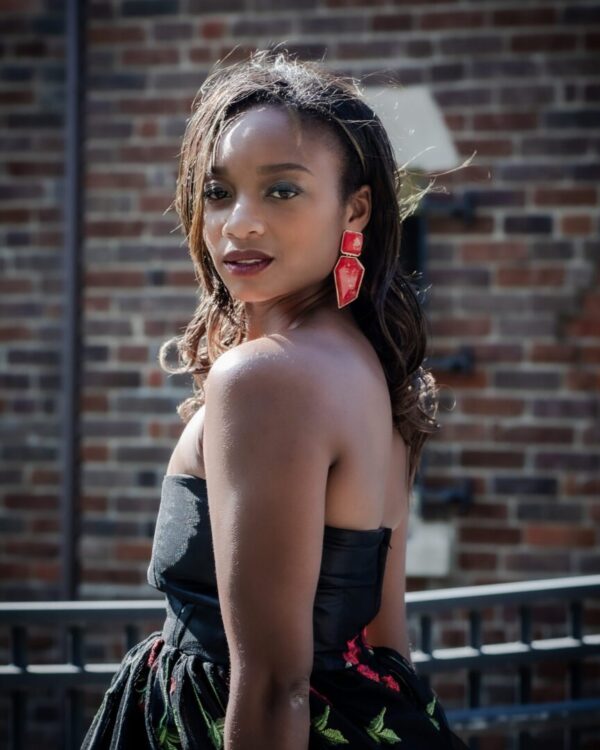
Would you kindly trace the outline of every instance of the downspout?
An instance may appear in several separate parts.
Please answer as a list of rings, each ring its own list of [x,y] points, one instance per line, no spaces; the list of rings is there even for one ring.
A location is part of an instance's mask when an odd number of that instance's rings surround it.
[[[81,353],[80,318],[81,312],[80,295],[82,279],[81,264],[82,220],[84,206],[82,168],[84,78],[85,0],[66,0],[66,97],[65,150],[64,231],[63,273],[64,278],[61,374],[61,491],[60,499],[61,541],[61,571],[60,594],[62,599],[70,600],[77,597],[78,575],[77,568],[78,516],[78,502],[80,486],[79,454],[80,448],[79,414]]]

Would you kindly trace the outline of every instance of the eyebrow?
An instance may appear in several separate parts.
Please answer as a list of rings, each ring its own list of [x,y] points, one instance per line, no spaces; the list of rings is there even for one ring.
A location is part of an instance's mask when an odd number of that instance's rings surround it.
[[[301,171],[313,174],[307,167],[301,164],[289,162],[284,163],[268,164],[257,167],[257,172],[261,174],[266,174],[283,171]],[[218,175],[224,175],[227,171],[225,168],[218,165],[213,165],[209,171],[209,174]]]

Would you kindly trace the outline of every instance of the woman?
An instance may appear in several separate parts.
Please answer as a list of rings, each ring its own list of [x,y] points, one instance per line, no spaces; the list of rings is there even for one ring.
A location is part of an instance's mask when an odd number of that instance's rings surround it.
[[[405,749],[462,747],[450,732],[434,695],[417,678],[410,662],[404,610],[404,568],[409,492],[424,440],[436,428],[433,378],[422,369],[426,338],[419,304],[399,265],[401,212],[397,199],[399,180],[390,144],[382,126],[352,85],[309,63],[301,63],[282,53],[261,52],[246,62],[215,71],[200,89],[183,141],[176,202],[203,293],[199,308],[178,344],[184,371],[193,371],[197,390],[179,409],[187,424],[168,464],[148,580],[167,595],[167,620],[162,633],[150,637],[127,654],[86,737],[83,748],[201,748],[302,750],[343,745],[357,749],[399,744]]]

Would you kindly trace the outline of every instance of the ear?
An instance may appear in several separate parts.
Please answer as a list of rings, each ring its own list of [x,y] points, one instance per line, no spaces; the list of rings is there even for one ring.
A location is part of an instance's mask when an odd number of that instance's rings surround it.
[[[346,221],[345,228],[352,231],[357,231],[361,232],[367,225],[369,221],[371,213],[371,187],[368,185],[363,185],[351,195],[348,201],[346,211]]]

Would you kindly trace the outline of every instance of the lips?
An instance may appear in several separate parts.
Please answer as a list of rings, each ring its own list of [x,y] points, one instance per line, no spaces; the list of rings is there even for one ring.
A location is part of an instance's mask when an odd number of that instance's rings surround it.
[[[240,250],[232,250],[226,253],[223,257],[223,262],[227,263],[249,261],[265,261],[272,260],[272,257],[261,251],[253,249],[247,249],[243,250],[239,249]]]
[[[272,257],[261,251],[254,249],[231,250],[223,255],[223,264],[232,275],[239,276],[249,276],[257,274],[270,265],[273,260]]]

